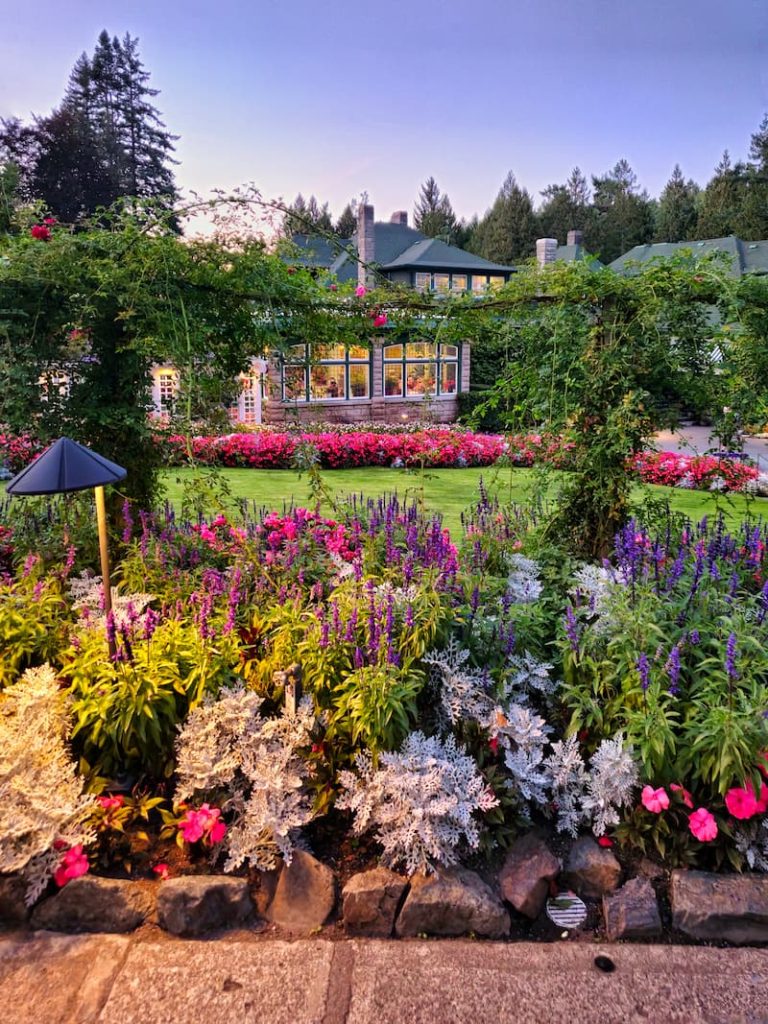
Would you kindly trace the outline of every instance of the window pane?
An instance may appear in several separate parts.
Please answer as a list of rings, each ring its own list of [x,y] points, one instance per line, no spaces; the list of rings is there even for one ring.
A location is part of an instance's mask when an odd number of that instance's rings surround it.
[[[384,390],[385,396],[402,396],[403,392],[403,373],[402,364],[385,365],[384,372]]]
[[[449,289],[450,275],[445,273],[436,273],[433,275],[434,283],[434,290],[440,292],[447,292]]]
[[[364,346],[350,346],[349,351],[349,356],[350,360],[368,360],[371,352]]]
[[[441,366],[441,378],[440,389],[442,394],[455,394],[457,390],[457,374],[458,368],[457,363],[443,363]]]
[[[431,273],[416,272],[415,277],[415,289],[422,291],[427,291],[431,289]]]
[[[284,392],[284,400],[291,401],[302,401],[306,400],[306,371],[303,367],[287,365],[283,370]]]
[[[417,342],[406,345],[406,359],[413,359],[431,358],[435,356],[435,345],[425,342]]]
[[[441,359],[458,359],[458,347],[454,345],[443,344],[440,348],[440,355]]]
[[[463,275],[453,274],[451,281],[451,289],[455,292],[462,292],[467,290],[467,276]]]
[[[345,349],[343,345],[315,345],[312,350],[311,355],[313,361],[317,362],[329,360],[345,361]]]
[[[285,361],[294,363],[306,361],[306,345],[301,344],[290,346],[285,353]]]
[[[492,290],[497,290],[504,285],[505,281],[503,276],[489,276],[489,285]]]
[[[407,366],[407,395],[411,396],[415,395],[434,394],[436,378],[435,369],[435,364],[431,363],[425,364],[413,364]]]
[[[352,365],[349,370],[350,394],[350,398],[365,398],[369,397],[369,382],[370,374],[368,365]]]
[[[401,360],[403,357],[403,345],[392,345],[384,347],[384,360],[394,359]]]
[[[481,294],[485,292],[487,287],[487,280],[485,276],[472,276],[472,292]]]
[[[346,368],[342,365],[321,365],[310,367],[310,400],[330,400],[337,399],[342,400],[346,397],[344,382]]]

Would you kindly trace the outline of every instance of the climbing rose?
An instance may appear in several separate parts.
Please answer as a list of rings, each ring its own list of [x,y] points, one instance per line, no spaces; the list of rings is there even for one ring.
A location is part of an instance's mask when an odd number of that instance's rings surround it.
[[[358,285],[355,290],[355,295],[358,297],[362,297],[366,294],[367,290],[364,285]]]
[[[51,237],[51,232],[48,226],[35,224],[32,227],[30,232],[32,237],[38,240],[48,241]]]
[[[89,869],[88,857],[84,854],[82,844],[77,844],[66,851],[58,867],[54,873],[54,880],[57,886],[63,887],[71,880],[87,873]]]
[[[641,795],[642,804],[648,811],[658,814],[669,807],[669,797],[663,787],[654,790],[650,785],[646,785],[643,789]]]
[[[373,323],[373,327],[381,327],[387,324],[387,314],[379,314],[374,317]]]
[[[702,842],[708,842],[714,840],[718,834],[718,828],[713,815],[705,808],[701,807],[694,811],[689,817],[689,827],[691,832],[696,838]]]

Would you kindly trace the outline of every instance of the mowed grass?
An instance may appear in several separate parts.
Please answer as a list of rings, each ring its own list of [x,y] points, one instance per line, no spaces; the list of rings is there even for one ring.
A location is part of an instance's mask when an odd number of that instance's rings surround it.
[[[482,468],[428,470],[424,473],[374,467],[354,469],[322,471],[322,481],[334,501],[352,494],[374,497],[395,492],[402,498],[423,498],[426,508],[441,513],[446,526],[453,532],[459,533],[461,513],[477,501],[481,478],[490,494],[499,496],[502,502],[529,503],[541,489],[542,476],[533,470]],[[221,476],[227,483],[234,498],[277,510],[294,503],[305,506],[312,502],[308,475],[300,476],[292,470],[221,469]],[[768,511],[768,501],[739,495],[721,495],[672,488],[641,485],[635,488],[633,499],[639,503],[646,498],[669,499],[672,510],[685,514],[693,520],[722,511],[730,522],[738,522],[746,516],[765,516]],[[162,477],[166,496],[177,508],[181,503],[184,485],[191,483],[194,470],[184,468],[166,471]],[[555,497],[557,484],[554,475],[547,489],[547,498]],[[331,512],[330,503],[325,503],[324,511]]]

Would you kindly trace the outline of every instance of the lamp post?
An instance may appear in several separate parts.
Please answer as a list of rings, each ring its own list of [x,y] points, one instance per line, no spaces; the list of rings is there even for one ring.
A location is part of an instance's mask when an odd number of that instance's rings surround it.
[[[44,495],[73,492],[93,488],[95,492],[100,557],[103,585],[105,616],[109,616],[112,607],[109,551],[104,486],[122,481],[128,473],[124,468],[68,438],[60,438],[38,458],[13,478],[6,487],[7,493],[18,496]],[[109,655],[114,658],[116,651],[114,640],[108,636]]]

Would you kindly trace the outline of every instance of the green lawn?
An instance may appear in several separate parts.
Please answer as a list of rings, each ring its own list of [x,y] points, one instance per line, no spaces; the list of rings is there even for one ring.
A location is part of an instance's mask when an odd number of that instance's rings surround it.
[[[323,471],[322,478],[330,493],[336,498],[352,493],[376,496],[394,491],[405,497],[423,494],[428,508],[441,512],[448,527],[456,532],[460,524],[460,513],[477,500],[478,486],[481,477],[491,493],[499,493],[500,498],[523,504],[532,498],[538,477],[534,471],[521,469],[498,471],[492,468],[483,468],[430,470],[422,477],[421,473],[379,468]],[[300,477],[292,470],[221,469],[234,497],[244,498],[276,510],[292,502],[305,506],[310,499],[307,475]],[[749,499],[740,495],[724,496],[665,487],[639,486],[636,490],[637,501],[647,494],[656,498],[669,497],[672,507],[695,520],[721,509],[730,520],[739,520],[749,511],[754,515],[766,514],[768,503],[763,499]],[[190,479],[191,469],[178,469],[165,472],[164,482],[167,498],[177,506],[181,501],[183,481]]]

